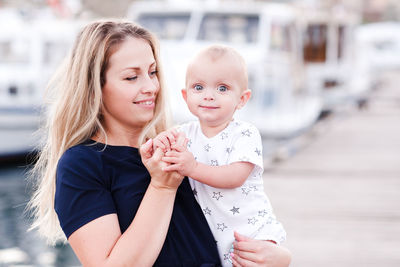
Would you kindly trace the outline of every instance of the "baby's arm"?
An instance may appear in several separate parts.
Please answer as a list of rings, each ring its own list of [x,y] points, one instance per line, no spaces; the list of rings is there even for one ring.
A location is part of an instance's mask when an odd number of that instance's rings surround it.
[[[216,188],[235,188],[242,185],[250,174],[254,167],[254,164],[247,162],[235,162],[228,165],[216,166],[210,166],[196,161],[192,153],[188,151],[186,147],[180,146],[172,145],[173,150],[166,152],[162,160],[172,164],[162,169],[166,171],[176,171],[185,176],[188,176],[200,182]]]

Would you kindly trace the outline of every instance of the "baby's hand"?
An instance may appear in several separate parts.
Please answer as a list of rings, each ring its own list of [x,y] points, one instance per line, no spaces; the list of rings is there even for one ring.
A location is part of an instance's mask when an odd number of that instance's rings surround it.
[[[197,167],[197,163],[192,153],[188,151],[186,146],[188,141],[185,137],[183,144],[176,143],[176,144],[172,146],[172,150],[165,153],[164,157],[161,157],[163,161],[170,164],[162,169],[165,171],[177,171],[181,175],[186,176],[190,176],[191,172]]]
[[[157,147],[161,148],[164,153],[171,150],[171,146],[175,144],[179,135],[176,129],[172,128],[172,129],[167,130],[160,133],[153,139],[153,150],[155,151]]]

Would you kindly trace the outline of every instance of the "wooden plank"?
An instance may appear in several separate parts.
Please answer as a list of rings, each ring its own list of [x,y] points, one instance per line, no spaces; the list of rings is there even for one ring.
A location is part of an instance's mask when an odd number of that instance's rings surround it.
[[[288,239],[285,245],[290,249],[293,255],[292,267],[337,266],[345,267],[400,266],[400,91],[397,87],[399,74],[386,77],[385,87],[375,92],[367,110],[353,110],[338,114],[324,125],[325,129],[321,131],[297,154],[285,161],[273,164],[264,173],[265,190],[269,196],[277,216],[284,224],[288,234]]]

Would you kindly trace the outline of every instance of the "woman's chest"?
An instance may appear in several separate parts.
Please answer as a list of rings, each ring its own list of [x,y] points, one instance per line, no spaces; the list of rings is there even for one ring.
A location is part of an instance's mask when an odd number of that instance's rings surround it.
[[[124,166],[124,170],[116,169],[109,171],[110,183],[110,190],[115,206],[119,220],[121,231],[124,232],[132,221],[139,207],[145,193],[150,182],[150,175],[144,167],[132,166]]]

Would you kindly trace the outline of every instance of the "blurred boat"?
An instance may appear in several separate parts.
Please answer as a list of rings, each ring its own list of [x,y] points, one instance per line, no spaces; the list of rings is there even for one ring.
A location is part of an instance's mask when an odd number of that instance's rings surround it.
[[[300,34],[296,10],[285,4],[279,4],[252,2],[218,2],[214,1],[196,2],[181,2],[177,4],[173,1],[155,2],[147,2],[141,1],[132,3],[127,15],[128,19],[135,21],[153,31],[161,40],[161,55],[174,119],[177,124],[194,118],[187,108],[179,90],[185,87],[185,73],[188,60],[201,48],[211,44],[220,43],[234,47],[242,54],[248,64],[249,86],[253,94],[248,104],[238,112],[236,117],[252,122],[257,126],[263,137],[277,139],[294,137],[305,131],[315,123],[321,111],[322,104],[319,97],[310,95],[304,86],[304,75],[302,71],[302,59],[300,47]]]
[[[378,22],[374,23],[362,24],[356,28],[355,35],[357,50],[357,54],[359,55],[357,68],[363,71],[364,75],[369,77],[372,83],[371,87],[377,86],[380,81],[380,77],[384,72],[394,70],[400,69],[400,22]]]
[[[72,45],[74,31],[76,23],[45,18],[29,21],[23,19],[16,10],[0,9],[0,23],[8,27],[0,27],[0,158],[12,157],[35,151],[39,141],[39,136],[35,134],[39,127],[42,110],[43,98],[47,82],[56,67]]]
[[[46,18],[42,18],[34,21],[33,26],[33,30],[36,34],[36,38],[40,44],[38,51],[34,52],[39,55],[37,61],[37,69],[39,69],[41,74],[39,81],[39,86],[41,91],[44,92],[49,80],[72,48],[76,35],[84,23],[80,20],[62,19]]]
[[[29,25],[25,23],[15,10],[2,9],[0,16],[0,24],[3,25],[0,29],[0,156],[11,156],[29,151],[36,144],[32,132],[36,130],[39,122],[39,107],[40,95],[38,91],[38,73],[34,64],[37,55],[31,52],[37,48],[34,34],[30,29]]]
[[[322,112],[329,112],[353,102],[361,101],[366,95],[369,89],[370,81],[368,76],[366,76],[364,70],[358,67],[362,60],[361,55],[357,50],[355,37],[354,33],[360,22],[360,14],[349,12],[343,9],[339,6],[329,10],[309,5],[299,5],[298,8],[301,15],[301,22],[304,33],[302,47],[303,51],[304,65],[306,76],[306,86],[310,93],[320,96],[323,101]]]

